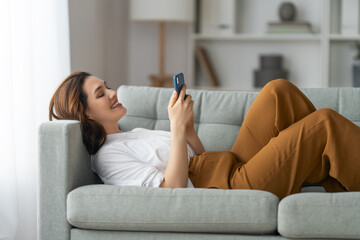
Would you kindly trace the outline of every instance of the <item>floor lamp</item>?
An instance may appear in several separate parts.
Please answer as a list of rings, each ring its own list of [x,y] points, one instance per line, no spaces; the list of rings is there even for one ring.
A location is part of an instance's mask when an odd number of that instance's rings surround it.
[[[151,74],[149,77],[151,81],[151,86],[158,87],[169,86],[173,86],[172,75],[167,75],[165,69],[165,22],[192,22],[194,18],[194,0],[130,0],[130,17],[131,21],[140,22],[158,22],[159,24],[158,40],[159,68],[157,74]]]

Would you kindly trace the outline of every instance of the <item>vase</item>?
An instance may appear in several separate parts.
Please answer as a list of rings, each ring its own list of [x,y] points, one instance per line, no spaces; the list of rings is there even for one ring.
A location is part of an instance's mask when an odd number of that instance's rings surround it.
[[[283,21],[294,21],[296,16],[296,9],[295,5],[291,2],[285,2],[280,5],[279,12],[280,19]]]
[[[261,88],[265,86],[269,81],[279,78],[282,78],[287,79],[288,77],[288,72],[282,68],[282,61],[283,59],[281,55],[275,54],[268,54],[266,55],[260,55],[260,69],[254,71],[254,87],[257,88]]]

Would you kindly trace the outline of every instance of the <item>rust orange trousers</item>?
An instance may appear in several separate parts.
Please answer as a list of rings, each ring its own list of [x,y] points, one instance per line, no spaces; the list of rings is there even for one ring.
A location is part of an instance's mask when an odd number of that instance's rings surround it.
[[[288,195],[300,192],[303,183],[320,183],[327,192],[354,191],[360,191],[360,127],[330,108],[316,109],[309,99],[293,84],[283,79],[276,79],[268,83],[258,94],[247,113],[232,149],[228,151],[215,151],[205,152],[191,158],[189,166],[189,177],[196,188],[243,189],[254,189],[272,192],[281,199]]]

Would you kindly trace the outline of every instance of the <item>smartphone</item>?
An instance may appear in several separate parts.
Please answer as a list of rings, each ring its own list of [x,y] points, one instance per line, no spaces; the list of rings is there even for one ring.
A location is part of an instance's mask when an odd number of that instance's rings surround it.
[[[177,92],[177,99],[179,96],[180,92],[182,88],[185,83],[184,78],[184,74],[181,72],[173,76],[174,83],[174,87]],[[184,98],[184,99],[186,98],[186,94]]]

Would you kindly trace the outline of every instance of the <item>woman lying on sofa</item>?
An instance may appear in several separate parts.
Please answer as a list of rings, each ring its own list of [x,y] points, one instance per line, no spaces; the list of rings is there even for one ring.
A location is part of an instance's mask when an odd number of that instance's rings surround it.
[[[74,72],[59,85],[50,102],[49,111],[49,118],[79,120],[81,124],[83,141],[91,157],[93,171],[97,173],[104,183],[124,186],[135,185],[140,186],[177,188],[186,187],[232,189],[256,189],[272,192],[281,199],[291,194],[300,192],[303,183],[321,183],[327,192],[352,191],[360,191],[360,128],[348,119],[333,110],[325,108],[317,110],[307,97],[293,84],[286,80],[280,79],[271,81],[260,91],[247,113],[231,150],[206,152],[194,128],[192,95],[188,95],[184,101],[186,84],[178,95],[175,90],[170,98],[168,106],[168,114],[170,122],[170,131],[152,130],[137,128],[123,133],[118,126],[118,121],[127,113],[127,109],[118,102],[116,91],[106,87],[106,82],[86,72]]]

